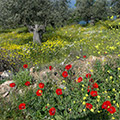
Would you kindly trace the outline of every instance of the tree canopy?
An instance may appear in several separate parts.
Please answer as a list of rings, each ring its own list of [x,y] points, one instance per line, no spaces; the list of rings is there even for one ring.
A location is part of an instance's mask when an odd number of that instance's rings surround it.
[[[0,17],[0,25],[7,28],[13,26],[13,27],[17,26],[21,24],[34,25],[37,23],[38,24],[45,24],[45,21],[47,25],[48,24],[52,21],[56,23],[60,23],[67,18],[68,2],[70,1],[66,0],[17,0],[19,1],[13,0],[1,0],[0,3],[0,12],[1,10]]]
[[[84,20],[88,22],[89,19],[90,21],[92,17],[93,18],[96,20],[107,19],[107,16],[111,15],[110,4],[109,0],[76,0],[76,11],[75,9],[76,17],[80,16],[79,17],[80,20]]]

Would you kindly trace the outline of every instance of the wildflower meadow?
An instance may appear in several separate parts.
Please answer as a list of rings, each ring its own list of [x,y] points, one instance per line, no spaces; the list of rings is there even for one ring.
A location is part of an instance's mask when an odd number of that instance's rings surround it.
[[[94,26],[89,25],[85,27],[78,25],[71,25],[67,26],[54,30],[49,27],[46,29],[51,29],[51,32],[46,32],[43,37],[43,41],[41,46],[32,43],[33,34],[27,32],[26,28],[11,29],[7,32],[0,32],[0,50],[2,54],[0,56],[2,59],[8,61],[11,66],[17,71],[15,75],[13,75],[12,79],[14,82],[9,84],[10,89],[9,102],[6,102],[8,98],[4,98],[0,97],[0,120],[120,120],[120,54],[120,29],[112,28],[112,25],[116,24],[120,26],[120,19],[114,21],[109,20],[105,22],[100,21]],[[94,56],[99,57],[103,56],[108,58],[108,60],[103,59],[102,61],[96,60],[94,64],[92,64],[92,69],[87,68],[85,72],[83,71],[84,67],[73,64],[74,61],[78,61],[82,65],[84,64],[79,60],[86,61],[91,55]],[[36,72],[38,72],[44,69],[48,69],[47,76],[42,79],[34,79],[34,77],[30,75],[30,67],[34,67]],[[56,77],[58,80],[57,82],[51,78],[52,75]],[[17,93],[22,89],[22,94]],[[80,67],[81,73],[76,67]],[[5,80],[1,83],[0,84],[5,83]],[[32,87],[36,84],[36,87]],[[108,28],[111,26],[111,29]]]

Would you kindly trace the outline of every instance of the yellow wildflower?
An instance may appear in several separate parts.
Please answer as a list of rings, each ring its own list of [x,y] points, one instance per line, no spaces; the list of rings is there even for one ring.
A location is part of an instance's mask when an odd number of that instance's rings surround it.
[[[110,96],[107,97],[110,98]]]
[[[92,68],[90,71],[93,72]]]
[[[112,119],[115,119],[113,116]]]
[[[87,99],[85,98],[87,97],[83,97],[83,100]]]
[[[99,94],[97,97],[100,98]]]
[[[107,93],[107,91],[104,92]]]
[[[114,105],[116,101],[113,101]]]
[[[111,79],[114,77],[110,76],[110,80]]]
[[[112,90],[112,91],[116,91],[114,87]]]
[[[65,82],[65,80],[62,81]]]
[[[66,87],[63,88],[66,89]]]
[[[116,104],[119,109],[119,104],[118,103]]]
[[[97,99],[98,103],[100,100],[101,99]]]
[[[98,46],[99,45],[95,46],[98,50]]]
[[[78,59],[81,57],[77,56],[75,57]]]
[[[81,86],[84,87],[84,85]]]
[[[84,105],[85,105],[85,102],[81,103]]]
[[[46,105],[49,106],[49,104]]]
[[[97,53],[100,54],[100,51]]]
[[[120,67],[117,69],[120,70]]]
[[[113,19],[114,16],[109,17],[112,19]]]
[[[118,57],[120,57],[120,54],[118,54]]]
[[[94,109],[90,109],[91,112],[94,112]]]
[[[86,111],[84,108],[83,111]]]

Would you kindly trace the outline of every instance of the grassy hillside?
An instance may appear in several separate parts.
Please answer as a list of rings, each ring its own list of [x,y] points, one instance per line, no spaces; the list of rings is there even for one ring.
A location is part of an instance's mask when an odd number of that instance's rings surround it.
[[[99,22],[94,26],[81,27],[80,25],[75,25],[67,26],[54,30],[52,28],[48,27],[46,32],[43,37],[42,46],[39,46],[32,43],[33,33],[28,33],[26,28],[19,28],[14,30],[0,31],[0,41],[1,53],[0,57],[3,57],[4,60],[9,61],[11,65],[15,65],[19,68],[22,68],[24,69],[20,71],[15,75],[13,76],[14,86],[10,90],[10,99],[6,98],[0,98],[0,115],[2,120],[24,120],[22,119],[31,120],[62,120],[114,120],[119,120],[120,116],[120,96],[119,98],[120,91],[120,31],[119,27],[114,29],[114,24],[119,26],[119,19],[115,21],[111,21]],[[84,54],[87,58],[91,55],[96,56],[106,55],[110,55],[108,54],[119,56],[116,60],[116,58],[109,59],[109,60],[103,67],[101,61],[96,61],[93,69],[88,71],[88,73],[83,76],[81,75],[80,70],[84,73],[83,68],[79,65],[85,63],[82,61],[77,61],[81,64],[71,65],[64,66],[68,63],[80,58],[83,58]],[[46,76],[43,75],[43,80],[37,76],[37,80],[32,78],[29,74],[30,73],[27,69],[34,66],[43,67],[47,64],[48,71]],[[67,59],[65,65],[57,67],[58,63],[62,62],[66,57]],[[56,110],[51,113],[55,113],[52,117],[49,113],[52,106]],[[64,86],[65,87],[60,87],[56,84],[56,80]],[[60,95],[55,91],[60,89],[63,92]],[[28,68],[24,68],[23,67],[23,64],[27,64]],[[104,109],[104,103],[105,102],[108,108]],[[104,101],[110,101],[109,105]],[[54,66],[50,70],[49,66]],[[18,93],[22,90],[22,94]],[[5,102],[9,99],[9,103]],[[68,58],[69,52],[71,54]],[[110,105],[113,107],[109,109]],[[89,103],[90,105],[86,105]],[[43,94],[40,93],[43,92]]]
[[[20,28],[13,30],[8,30],[8,32],[4,32],[4,31],[0,33],[0,47],[1,47],[10,51],[9,57],[15,59],[13,58],[18,59],[18,55],[21,61],[25,62],[30,61],[26,64],[40,64],[52,62],[57,60],[57,63],[61,62],[70,52],[71,51],[75,53],[74,58],[77,56],[82,57],[80,56],[86,55],[87,57],[90,55],[99,56],[104,54],[104,52],[108,53],[109,54],[118,54],[120,51],[119,46],[120,48],[120,41],[119,43],[120,33],[119,35],[120,29],[109,29],[105,26],[108,25],[112,26],[112,24],[120,24],[120,20],[118,18],[116,21],[110,22],[112,21],[100,22],[95,25],[97,26],[93,26],[81,27],[80,25],[76,25],[66,26],[55,31],[51,28],[47,28],[47,31],[50,31],[45,34],[44,35],[42,43],[42,46],[33,45],[32,41],[33,35],[32,33],[28,33],[26,28]],[[73,43],[75,44],[71,47],[67,46],[72,44]],[[6,55],[9,56],[7,55],[9,54],[5,54],[4,56],[6,59]],[[13,64],[17,64],[15,63],[10,63]],[[82,50],[80,53],[80,49]]]

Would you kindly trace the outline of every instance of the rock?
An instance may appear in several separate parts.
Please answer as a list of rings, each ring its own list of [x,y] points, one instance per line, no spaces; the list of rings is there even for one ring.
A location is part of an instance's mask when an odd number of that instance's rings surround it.
[[[9,93],[11,88],[9,85],[11,83],[13,83],[13,81],[8,81],[4,82],[4,83],[0,85],[0,96],[6,97],[6,95],[7,97]],[[15,86],[13,89],[16,88]]]
[[[1,75],[1,77],[6,78],[10,78],[14,75],[13,74],[10,70],[8,70],[4,71]]]
[[[0,75],[3,77],[9,77],[9,75],[7,71],[5,71]]]
[[[7,92],[3,95],[3,97],[7,97],[9,95],[9,91]]]

